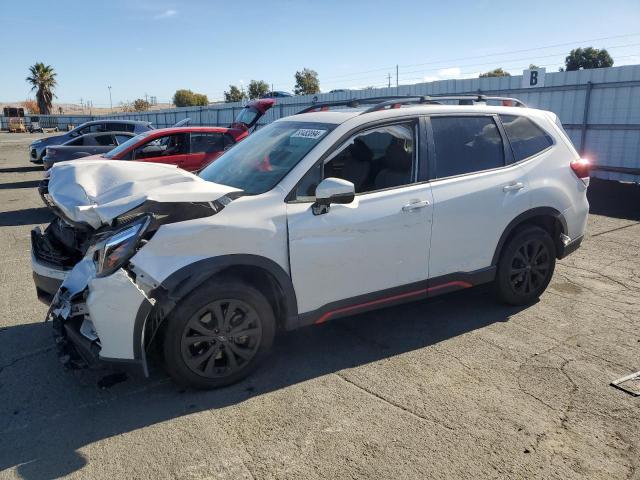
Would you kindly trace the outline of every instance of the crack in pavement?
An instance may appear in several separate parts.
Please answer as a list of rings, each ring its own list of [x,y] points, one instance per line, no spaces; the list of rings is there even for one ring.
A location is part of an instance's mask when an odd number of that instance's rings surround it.
[[[47,421],[56,420],[77,411],[91,408],[92,409],[99,406],[106,406],[114,402],[142,393],[144,393],[153,389],[171,382],[170,378],[166,377],[142,386],[138,388],[119,394],[89,402],[86,402],[72,407],[68,409],[48,416]],[[40,419],[29,418],[31,421],[16,427],[11,427],[4,430],[0,430],[0,436],[20,430],[24,430],[30,428],[33,423],[39,423]],[[172,394],[169,393],[164,396]]]
[[[51,345],[51,346],[30,352],[12,360],[8,363],[0,366],[0,373],[6,368],[13,366],[19,362],[23,360],[37,356],[41,354],[46,353],[55,349],[55,345]]]
[[[569,394],[569,400],[566,408],[563,413],[561,420],[561,426],[563,430],[569,430],[567,425],[569,420],[568,415],[572,411],[575,394],[578,390],[578,386],[572,378],[566,371],[566,367],[569,363],[574,361],[575,359],[563,359],[563,363],[560,365],[559,370],[566,378],[570,382],[571,386],[571,390]]]
[[[635,222],[630,224],[611,229],[603,232],[599,232],[594,234],[591,234],[590,237],[597,237],[606,234],[624,229],[635,226],[636,225],[640,225],[640,222]]]
[[[627,285],[627,284],[601,272],[587,269],[586,268],[568,264],[560,264],[561,267],[587,272],[606,279],[618,285],[627,290],[640,290],[640,287]]]
[[[450,431],[455,431],[455,428],[447,424],[428,417],[424,417],[414,412],[400,404],[389,400],[367,388],[364,387],[356,383],[337,372],[333,374],[350,385],[387,404],[408,414],[420,421],[424,421],[444,428]]]

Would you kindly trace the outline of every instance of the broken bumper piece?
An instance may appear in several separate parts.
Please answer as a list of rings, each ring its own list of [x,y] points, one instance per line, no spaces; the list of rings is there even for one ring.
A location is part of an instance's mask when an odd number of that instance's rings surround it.
[[[59,359],[64,366],[71,369],[85,368],[98,365],[99,360],[100,344],[97,338],[91,340],[80,332],[86,331],[87,327],[82,325],[86,322],[80,310],[77,304],[73,307],[62,306],[63,310],[73,311],[66,320],[63,315],[57,314],[50,314],[50,318],[52,322],[54,338],[58,352]]]
[[[62,363],[69,368],[85,368],[107,362],[130,363],[139,365],[147,373],[146,365],[141,348],[135,348],[134,343],[138,337],[134,333],[138,312],[150,310],[151,303],[143,292],[122,269],[107,277],[99,278],[95,276],[95,268],[92,261],[85,259],[74,268],[65,279],[60,289],[56,294],[47,314],[47,319],[53,323],[54,336]]]

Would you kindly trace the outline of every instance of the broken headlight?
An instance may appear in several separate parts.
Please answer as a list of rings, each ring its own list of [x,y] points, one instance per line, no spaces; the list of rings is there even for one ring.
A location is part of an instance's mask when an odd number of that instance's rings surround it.
[[[94,261],[96,264],[96,274],[100,277],[109,275],[124,265],[134,254],[139,244],[141,239],[148,227],[151,219],[148,215],[141,219],[115,232],[110,236],[101,241],[98,245],[94,254]]]

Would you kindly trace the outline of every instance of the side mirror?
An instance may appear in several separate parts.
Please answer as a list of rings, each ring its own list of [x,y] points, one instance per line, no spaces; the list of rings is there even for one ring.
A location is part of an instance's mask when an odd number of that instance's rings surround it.
[[[331,204],[349,204],[354,200],[355,194],[355,189],[354,184],[344,179],[332,178],[326,178],[317,186],[315,192],[316,200],[312,207],[313,215],[318,215],[327,213]]]

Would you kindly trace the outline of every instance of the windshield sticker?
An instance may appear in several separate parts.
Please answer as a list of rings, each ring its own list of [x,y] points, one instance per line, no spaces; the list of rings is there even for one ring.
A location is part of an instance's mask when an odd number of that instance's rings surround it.
[[[312,139],[314,140],[320,138],[328,130],[316,129],[299,129],[291,135],[291,138],[301,138]]]

